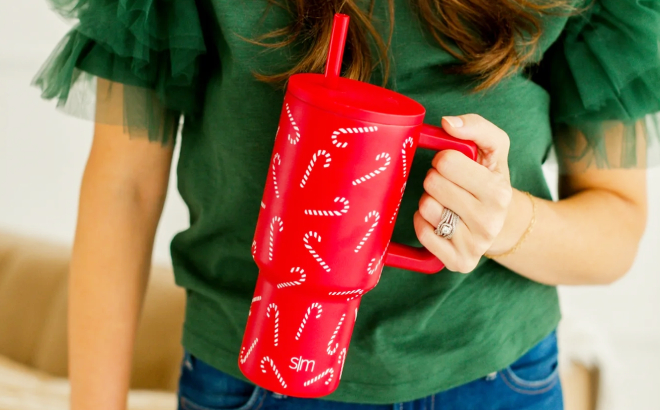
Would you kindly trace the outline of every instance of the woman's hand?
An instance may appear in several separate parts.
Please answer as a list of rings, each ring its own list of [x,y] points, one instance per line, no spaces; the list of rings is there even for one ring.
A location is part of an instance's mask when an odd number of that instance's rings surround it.
[[[476,163],[458,151],[450,150],[442,151],[436,154],[424,182],[425,191],[419,202],[419,209],[414,216],[415,230],[420,243],[441,260],[449,270],[467,273],[473,270],[484,253],[489,250],[503,227],[512,197],[512,191],[507,160],[510,142],[507,134],[490,122],[475,114],[468,114],[456,117],[443,117],[442,126],[447,133],[457,138],[475,142],[480,150]],[[440,222],[442,213],[445,207],[455,212],[461,218],[451,240],[435,235],[434,230]]]

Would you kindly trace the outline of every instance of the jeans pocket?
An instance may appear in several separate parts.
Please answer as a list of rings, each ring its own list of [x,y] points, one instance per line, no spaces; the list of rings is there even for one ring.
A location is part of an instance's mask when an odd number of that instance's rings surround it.
[[[559,381],[558,355],[556,335],[553,331],[553,333],[534,347],[510,366],[499,372],[502,379],[507,386],[512,390],[519,393],[531,395],[536,394],[541,394],[549,391],[554,388]]]
[[[255,408],[262,399],[265,391],[261,388],[233,377],[212,367],[190,354],[186,352],[183,360],[179,382],[178,396],[179,410],[250,410]]]

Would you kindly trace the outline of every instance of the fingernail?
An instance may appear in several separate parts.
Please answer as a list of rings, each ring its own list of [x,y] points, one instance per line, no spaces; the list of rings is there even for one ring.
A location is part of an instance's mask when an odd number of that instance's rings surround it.
[[[461,127],[464,125],[463,121],[460,117],[448,116],[444,116],[446,117],[442,117],[453,127],[456,128]]]

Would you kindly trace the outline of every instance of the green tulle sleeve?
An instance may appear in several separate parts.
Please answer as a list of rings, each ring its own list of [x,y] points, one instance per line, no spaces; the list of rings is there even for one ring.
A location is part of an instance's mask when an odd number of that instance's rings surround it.
[[[584,4],[584,11],[570,17],[562,35],[546,53],[541,64],[545,73],[546,85],[551,96],[551,113],[555,129],[555,145],[564,162],[582,163],[582,167],[616,168],[644,167],[650,164],[649,154],[658,137],[656,126],[658,117],[650,114],[660,112],[660,0],[592,0]]]
[[[206,48],[195,0],[51,0],[55,9],[67,18],[77,19],[78,23],[61,41],[35,77],[33,83],[42,89],[42,98],[57,99],[59,107],[72,114],[106,124],[122,124],[130,136],[147,136],[150,140],[166,143],[172,138],[182,114],[191,114],[199,111],[203,92],[202,69]]]

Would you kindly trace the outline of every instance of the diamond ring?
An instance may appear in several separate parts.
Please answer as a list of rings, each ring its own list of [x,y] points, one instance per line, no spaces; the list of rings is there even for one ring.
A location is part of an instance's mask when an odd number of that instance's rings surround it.
[[[446,239],[451,239],[453,236],[458,222],[460,218],[456,213],[447,208],[445,208],[442,214],[440,222],[434,231],[435,234]]]

